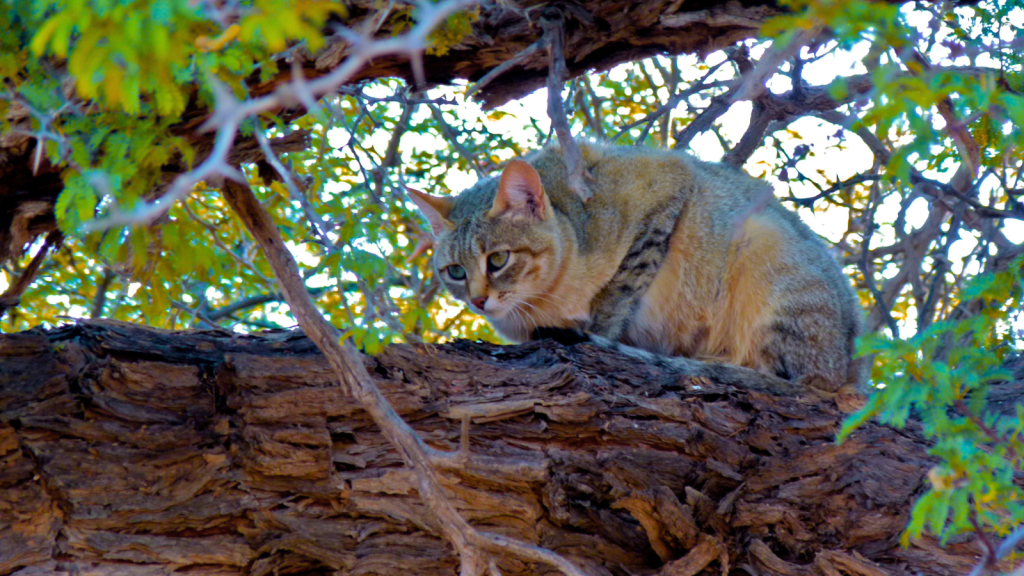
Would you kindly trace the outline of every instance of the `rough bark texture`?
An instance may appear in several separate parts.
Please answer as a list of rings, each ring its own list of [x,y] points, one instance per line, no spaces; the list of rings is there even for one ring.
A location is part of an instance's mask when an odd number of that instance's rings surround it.
[[[589,70],[604,70],[621,63],[661,53],[670,54],[704,52],[722,48],[755,35],[763,20],[779,11],[771,0],[696,0],[658,0],[639,2],[620,0],[587,0],[558,4],[565,10],[566,28],[564,51],[569,79]],[[59,168],[43,160],[36,165],[36,139],[13,132],[0,134],[0,262],[20,253],[23,246],[37,235],[56,228],[52,209],[63,186]],[[540,9],[550,4],[536,0],[517,2],[482,2],[471,33],[444,55],[425,55],[424,66],[426,80],[437,85],[458,79],[476,80],[539,39],[542,32],[536,22]],[[528,94],[544,84],[547,73],[546,56],[542,50],[488,84],[476,97],[491,107]],[[376,0],[347,1],[349,17],[345,24],[358,31],[386,37],[392,33],[387,15]],[[300,51],[289,56],[298,58],[307,80],[327,73],[345,59],[349,44],[336,38],[314,55]],[[193,103],[173,132],[191,142],[200,160],[211,150],[214,134],[196,132],[208,116],[209,111]],[[360,72],[356,80],[396,76],[412,79],[410,64],[405,57],[378,58]],[[253,95],[267,94],[293,77],[290,63],[281,58],[278,73],[266,82],[250,79]],[[15,126],[31,131],[30,113],[21,106],[13,105],[7,118]],[[234,155],[234,161],[252,162],[262,157],[252,139],[239,139],[236,145],[251,150]],[[164,167],[169,179],[186,168],[182,161]],[[301,110],[279,111],[286,119],[301,114]],[[73,96],[69,82],[67,97]]]
[[[201,574],[453,574],[458,562],[418,498],[411,477],[371,422],[336,386],[326,361],[306,338],[296,331],[247,336],[220,332],[169,332],[111,322],[89,322],[53,330],[0,336],[0,574],[164,574],[168,569]],[[589,346],[563,347],[545,340],[511,348],[464,342],[443,346],[394,346],[364,363],[394,406],[433,447],[458,448],[462,418],[468,418],[472,451],[523,462],[519,473],[500,478],[467,471],[444,476],[456,506],[473,524],[554,549],[595,575],[660,574],[667,576],[740,573],[809,576],[910,574],[963,575],[976,563],[978,549],[970,540],[941,549],[929,539],[901,549],[897,541],[931,464],[916,433],[868,425],[841,446],[832,441],[842,414],[833,400],[771,396],[676,377]],[[504,574],[549,573],[545,568],[504,560]],[[1020,395],[1016,387],[996,396],[1011,405]]]

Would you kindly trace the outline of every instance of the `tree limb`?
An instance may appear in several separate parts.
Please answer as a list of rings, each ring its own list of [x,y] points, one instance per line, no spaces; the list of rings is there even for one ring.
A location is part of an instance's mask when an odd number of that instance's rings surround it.
[[[404,464],[416,474],[420,496],[439,522],[444,535],[454,545],[461,559],[463,576],[481,576],[491,564],[480,547],[481,537],[456,511],[445,493],[432,465],[431,459],[450,460],[426,446],[416,433],[394,410],[368,375],[357,352],[349,341],[341,342],[337,330],[324,319],[312,302],[296,265],[272,220],[246,185],[225,180],[223,191],[225,199],[260,245],[273,270],[287,302],[303,331],[325,355],[344,388],[374,420],[390,443],[399,451]],[[567,576],[581,576],[580,572],[566,572]],[[521,549],[509,548],[521,554]]]
[[[587,182],[591,177],[587,171],[579,148],[572,136],[562,101],[561,92],[566,76],[565,62],[563,52],[563,29],[564,21],[560,11],[556,9],[548,9],[541,15],[540,24],[543,31],[549,56],[548,63],[549,67],[547,84],[548,96],[547,112],[558,138],[568,174],[568,185],[585,203],[594,196]]]
[[[49,233],[42,245],[19,276],[8,288],[4,293],[0,294],[0,319],[2,319],[6,311],[17,306],[20,302],[21,297],[34,280],[44,260],[51,249],[59,249],[63,239],[63,235],[58,229]]]

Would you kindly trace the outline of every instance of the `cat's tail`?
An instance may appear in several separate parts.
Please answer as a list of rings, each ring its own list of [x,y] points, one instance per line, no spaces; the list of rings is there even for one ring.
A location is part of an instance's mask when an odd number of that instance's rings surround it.
[[[796,383],[771,374],[761,372],[745,367],[722,363],[701,361],[689,358],[666,356],[613,341],[598,335],[588,334],[590,344],[614,351],[625,356],[638,359],[662,369],[683,376],[693,378],[703,378],[717,384],[775,394],[792,395],[805,390]]]
[[[538,328],[533,335],[533,339],[551,338],[565,345],[587,343],[635,359],[680,376],[706,379],[716,384],[780,395],[792,395],[809,392],[806,387],[774,375],[761,372],[745,367],[722,363],[701,361],[689,358],[666,356],[631,346],[594,334],[576,329],[554,328]]]

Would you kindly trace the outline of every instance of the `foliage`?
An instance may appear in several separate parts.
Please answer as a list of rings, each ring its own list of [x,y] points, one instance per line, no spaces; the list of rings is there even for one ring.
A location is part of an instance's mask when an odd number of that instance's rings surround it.
[[[849,417],[839,435],[840,441],[870,418],[902,428],[912,413],[919,419],[924,436],[935,440],[930,452],[942,462],[929,474],[930,488],[916,503],[904,540],[920,537],[925,526],[944,539],[983,527],[1005,536],[1024,521],[1024,493],[1013,479],[1024,463],[1024,405],[1017,404],[1014,414],[1001,415],[990,408],[988,392],[994,382],[1012,380],[1014,375],[1004,367],[1007,356],[1015,351],[1015,339],[1009,319],[1017,320],[1023,289],[1021,270],[1024,259],[1017,258],[1006,271],[982,275],[971,280],[962,290],[963,306],[977,312],[962,319],[937,322],[912,338],[900,341],[876,333],[865,338],[860,352],[865,355],[876,355],[872,380],[884,383],[861,410]]]

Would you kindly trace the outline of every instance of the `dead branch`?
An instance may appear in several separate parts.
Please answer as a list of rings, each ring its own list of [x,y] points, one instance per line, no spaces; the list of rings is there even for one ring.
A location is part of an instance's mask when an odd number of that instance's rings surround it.
[[[547,48],[548,44],[547,38],[542,37],[532,44],[518,53],[513,57],[497,66],[490,71],[474,84],[467,89],[466,93],[467,97],[471,97],[484,88],[494,80],[509,70],[527,61],[529,58]]]
[[[823,30],[823,26],[819,24],[796,32],[784,46],[777,46],[777,40],[762,56],[753,69],[743,75],[735,89],[731,92],[730,103],[746,100],[754,100],[766,90],[766,80],[775,73],[783,62],[798,54],[801,49],[815,39]],[[798,84],[794,84],[794,89],[799,90]]]
[[[34,280],[43,262],[50,251],[59,249],[64,236],[58,229],[49,233],[42,245],[16,280],[8,288],[4,293],[0,294],[0,319],[2,319],[6,311],[17,306],[20,302],[21,297]]]
[[[499,547],[529,560],[542,560],[554,564],[568,576],[585,576],[577,569],[551,552],[539,551],[534,547],[479,533],[460,516],[449,500],[434,470],[435,463],[466,457],[457,453],[445,454],[427,447],[416,433],[394,410],[365,371],[358,353],[349,341],[342,343],[338,332],[318,311],[310,298],[295,262],[284,243],[276,226],[247,185],[225,180],[223,191],[226,200],[261,247],[273,270],[285,299],[303,331],[325,355],[344,388],[372,418],[392,445],[399,450],[403,463],[416,474],[420,496],[440,524],[441,531],[454,546],[460,556],[463,576],[481,576],[493,566],[483,550]]]
[[[562,101],[561,91],[567,76],[563,51],[564,21],[561,12],[556,9],[547,9],[541,16],[540,23],[548,52],[548,79],[547,83],[548,99],[547,112],[558,138],[568,174],[568,185],[585,203],[594,196],[587,183],[591,176],[587,171],[579,148],[572,136]]]

